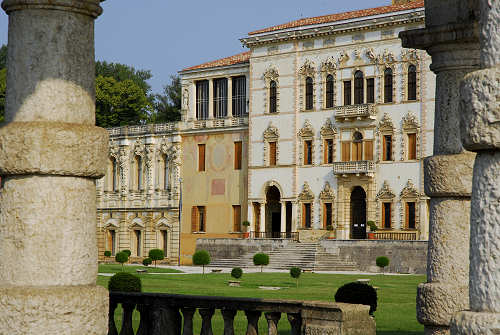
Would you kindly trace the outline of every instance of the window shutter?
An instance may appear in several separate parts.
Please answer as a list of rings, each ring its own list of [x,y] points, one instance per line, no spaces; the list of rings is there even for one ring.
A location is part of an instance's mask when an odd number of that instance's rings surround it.
[[[346,162],[349,161],[350,161],[350,142],[342,142],[342,161]]]
[[[276,165],[276,142],[270,142],[269,145],[269,165],[274,166]]]
[[[407,201],[405,204],[405,228],[409,229],[409,204]]]
[[[206,232],[207,230],[207,207],[205,207],[207,206],[203,207],[203,221],[204,223],[203,232]]]
[[[305,215],[306,217],[305,204],[302,204],[302,227],[305,228],[306,220]]]
[[[198,167],[198,171],[205,171],[205,144],[200,144],[198,145],[199,153],[198,162],[199,166]]]
[[[235,142],[234,145],[235,156],[234,159],[234,169],[239,170],[241,169],[242,153],[242,142]]]
[[[408,134],[408,159],[411,160],[415,160],[416,158],[416,134]]]
[[[193,232],[197,232],[198,230],[198,210],[197,206],[193,206],[192,208],[191,215],[191,231]]]
[[[365,160],[371,161],[372,159],[373,161],[373,141],[365,141]]]

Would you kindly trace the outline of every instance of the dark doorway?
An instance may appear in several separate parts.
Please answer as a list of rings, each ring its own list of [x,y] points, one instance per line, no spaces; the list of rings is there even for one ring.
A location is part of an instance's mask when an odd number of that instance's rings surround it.
[[[289,238],[291,237],[292,227],[292,203],[290,202],[286,202],[286,228],[287,236],[285,237]]]
[[[350,200],[351,206],[351,239],[366,239],[366,193],[362,187],[357,186],[352,191]]]
[[[281,206],[280,199],[281,197],[279,189],[276,186],[272,186],[268,188],[266,195],[266,238],[276,238],[280,236],[281,228]]]

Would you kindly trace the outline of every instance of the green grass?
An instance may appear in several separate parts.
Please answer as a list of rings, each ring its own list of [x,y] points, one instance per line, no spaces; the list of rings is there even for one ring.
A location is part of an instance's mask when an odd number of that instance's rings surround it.
[[[281,299],[334,301],[333,297],[337,289],[342,285],[360,278],[370,278],[372,285],[378,287],[378,306],[375,316],[377,324],[377,335],[423,335],[423,326],[416,321],[415,301],[417,284],[425,281],[425,276],[355,275],[342,275],[303,273],[300,278],[298,288],[295,287],[295,280],[287,273],[259,273],[243,274],[241,287],[227,287],[227,281],[231,279],[230,274],[216,274],[210,273],[205,275],[197,274],[192,274],[161,276],[140,275],[144,292],[153,292],[201,295],[243,297]],[[222,333],[223,323],[221,313],[217,311],[213,319],[214,333]],[[239,312],[235,322],[236,332],[243,332],[246,325],[243,313]],[[289,325],[284,314],[279,324],[281,333],[289,331]],[[257,286],[278,286],[284,288],[277,291],[260,290]],[[267,333],[265,318],[262,317],[259,326],[263,333]],[[199,332],[201,323],[198,313],[195,323],[195,332]],[[99,277],[97,282],[105,287],[109,278]],[[138,321],[138,314],[134,317]]]
[[[183,272],[178,270],[167,268],[156,268],[153,266],[144,267],[146,266],[137,266],[123,265],[123,272],[136,273],[136,269],[143,269],[150,273],[180,273]],[[98,273],[115,273],[122,272],[122,264],[99,264],[98,269]]]

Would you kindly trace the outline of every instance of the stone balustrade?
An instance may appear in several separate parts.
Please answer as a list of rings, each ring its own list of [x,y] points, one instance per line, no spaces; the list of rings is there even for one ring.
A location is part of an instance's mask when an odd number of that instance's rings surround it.
[[[417,231],[376,231],[378,232],[374,232],[374,235],[375,239],[382,240],[391,240],[408,241],[412,241],[417,240]]]
[[[345,121],[367,119],[366,118],[376,120],[376,109],[374,104],[358,104],[356,105],[349,105],[336,107],[335,116],[337,120],[343,120]]]
[[[246,335],[258,335],[258,320],[264,315],[268,324],[268,335],[278,335],[278,323],[284,313],[290,323],[292,335],[306,334],[351,335],[375,335],[375,321],[369,314],[369,306],[322,302],[274,300],[266,299],[222,297],[212,297],[185,295],[149,293],[132,293],[110,292],[109,327],[108,335],[118,335],[118,330],[113,317],[118,304],[122,304],[122,326],[119,335],[134,335],[132,315],[135,308],[140,314],[140,322],[136,335],[178,334],[187,335],[193,335],[193,317],[197,309],[202,319],[201,335],[213,335],[212,318],[216,310],[220,309],[224,322],[224,335],[234,335],[234,322],[237,311],[243,311],[247,320]]]
[[[375,162],[371,161],[351,161],[347,162],[333,162],[333,170],[334,174],[365,174],[372,175],[375,171]]]

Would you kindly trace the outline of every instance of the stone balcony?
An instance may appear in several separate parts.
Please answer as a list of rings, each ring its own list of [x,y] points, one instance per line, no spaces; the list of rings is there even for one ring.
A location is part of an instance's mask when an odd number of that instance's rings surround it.
[[[351,161],[347,162],[333,162],[333,170],[334,174],[346,176],[354,174],[358,175],[365,174],[363,175],[373,176],[375,169],[375,161]]]
[[[191,129],[199,129],[216,128],[220,128],[239,127],[248,125],[248,116],[243,116],[241,117],[236,117],[218,118],[202,120],[194,120],[183,123],[182,128],[186,130]]]
[[[346,121],[346,122],[350,121],[361,120],[376,120],[376,108],[374,104],[359,104],[357,105],[349,105],[336,107],[335,116],[336,120],[342,122]]]
[[[119,334],[134,335],[133,322],[132,316],[134,309],[141,315],[136,335],[149,335],[172,334],[193,335],[193,317],[197,310],[202,319],[201,330],[202,335],[213,335],[212,319],[216,309],[220,310],[224,321],[224,335],[235,335],[234,324],[236,315],[238,311],[244,312],[246,320],[246,335],[258,335],[258,323],[263,313],[268,323],[268,335],[276,335],[284,333],[277,328],[283,312],[289,321],[292,335],[318,334],[343,335],[375,335],[375,321],[369,314],[369,306],[338,303],[289,300],[280,300],[245,298],[196,296],[171,294],[110,292],[109,321],[109,330],[108,335],[117,335],[118,331],[114,319],[115,314],[118,304],[122,304],[122,326]]]

